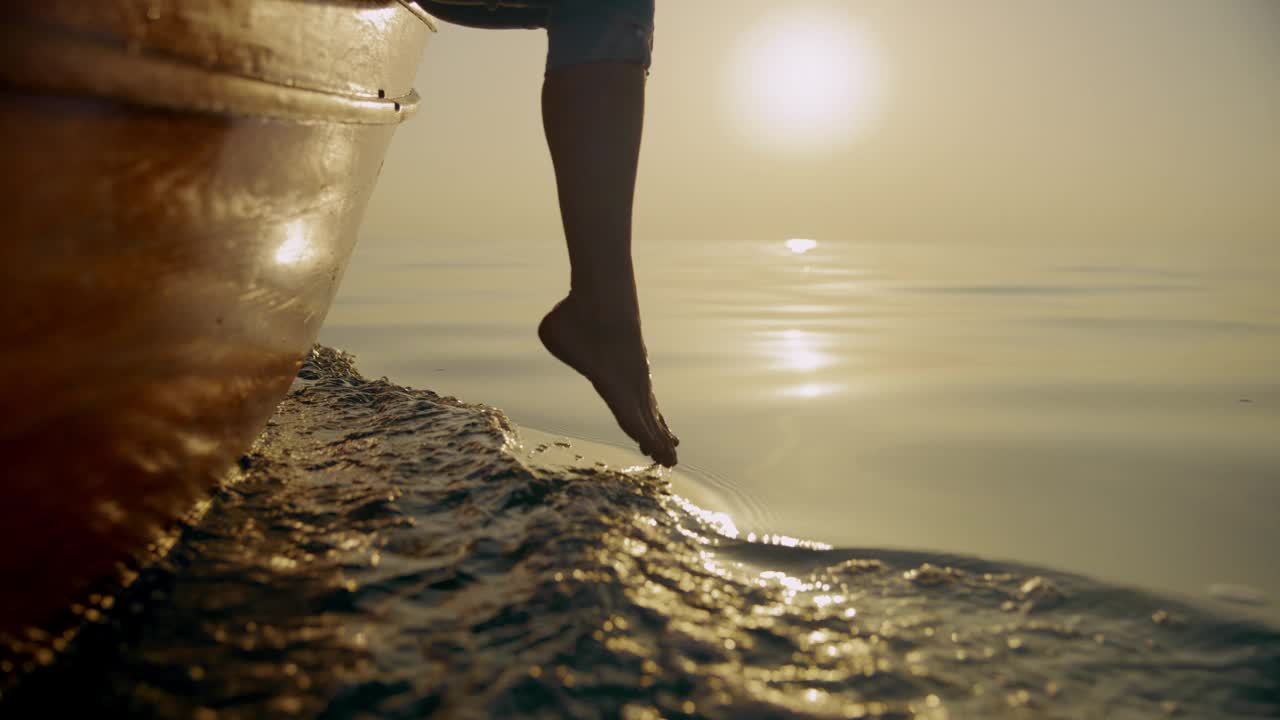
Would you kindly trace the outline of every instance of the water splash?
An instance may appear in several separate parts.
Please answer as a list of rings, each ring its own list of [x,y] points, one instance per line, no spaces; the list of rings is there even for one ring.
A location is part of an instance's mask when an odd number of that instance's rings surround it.
[[[69,645],[2,699],[0,715],[121,712],[138,717],[245,717],[267,715],[409,717],[838,718],[1053,717],[1255,717],[1280,715],[1280,635],[1265,627],[1223,619],[1170,600],[1045,571],[944,555],[831,549],[788,538],[767,544],[736,538],[732,520],[674,496],[660,474],[595,466],[542,468],[514,449],[514,429],[499,411],[359,376],[347,355],[317,348],[264,434],[200,521],[185,528],[172,550],[108,603]]]

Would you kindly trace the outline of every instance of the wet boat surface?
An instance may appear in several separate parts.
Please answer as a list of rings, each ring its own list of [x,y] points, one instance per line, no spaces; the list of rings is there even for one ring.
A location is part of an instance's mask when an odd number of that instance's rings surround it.
[[[414,5],[389,0],[314,2],[279,0],[212,3],[116,1],[111,3],[17,2],[0,9],[0,141],[7,164],[0,185],[8,209],[0,215],[0,276],[5,300],[0,318],[0,371],[8,384],[0,436],[5,472],[0,487],[0,575],[15,589],[0,595],[0,635],[11,645],[31,636],[99,584],[128,579],[137,558],[160,551],[177,518],[191,511],[245,450],[291,382],[333,298],[393,131],[419,104],[411,80],[433,23]]]

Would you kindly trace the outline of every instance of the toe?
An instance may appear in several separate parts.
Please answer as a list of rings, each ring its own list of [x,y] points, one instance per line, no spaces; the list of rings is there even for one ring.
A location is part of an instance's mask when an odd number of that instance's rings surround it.
[[[655,460],[664,466],[671,467],[676,464],[676,453],[673,440],[670,434],[666,432],[665,427],[654,427],[654,441],[652,445],[653,453],[650,454]],[[655,425],[663,425],[659,420]]]
[[[672,432],[667,424],[663,415],[660,412],[658,416],[661,428],[673,447],[678,447],[680,443],[679,438]]]
[[[656,435],[650,428],[646,427],[646,431],[645,439],[640,444],[640,448],[642,453],[658,462],[662,453],[663,445],[660,436]]]
[[[660,464],[666,467],[672,467],[676,465],[678,461],[676,452],[673,446],[669,446],[662,448],[655,458]]]

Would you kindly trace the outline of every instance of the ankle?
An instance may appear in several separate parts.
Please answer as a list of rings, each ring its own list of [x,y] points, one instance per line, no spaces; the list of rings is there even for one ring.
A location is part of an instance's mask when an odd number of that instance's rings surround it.
[[[639,335],[641,326],[638,306],[633,303],[619,302],[616,294],[603,297],[589,296],[584,293],[571,292],[559,305],[568,315],[572,321],[595,332],[606,334],[632,334]]]

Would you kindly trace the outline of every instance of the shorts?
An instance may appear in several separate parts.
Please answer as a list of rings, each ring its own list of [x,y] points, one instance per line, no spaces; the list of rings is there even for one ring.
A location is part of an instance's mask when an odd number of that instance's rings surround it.
[[[430,14],[444,21],[471,27],[502,29],[523,28],[545,28],[548,34],[547,70],[574,64],[603,61],[621,61],[641,64],[647,71],[651,63],[654,26],[654,0],[414,0]]]

